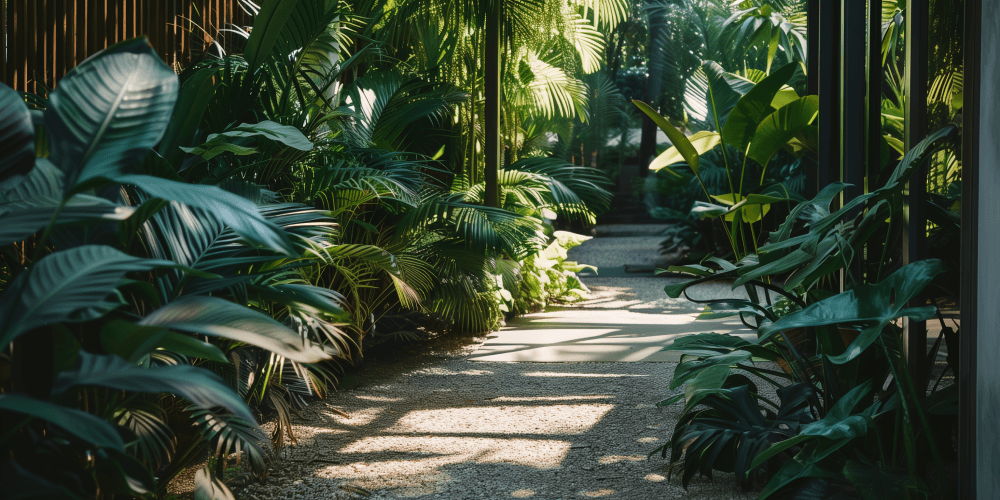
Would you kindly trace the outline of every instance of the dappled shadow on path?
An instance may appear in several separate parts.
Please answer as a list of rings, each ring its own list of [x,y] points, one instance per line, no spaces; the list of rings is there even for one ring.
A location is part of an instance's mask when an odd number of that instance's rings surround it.
[[[667,481],[662,458],[647,459],[646,454],[668,438],[677,410],[656,408],[653,403],[667,395],[671,364],[566,364],[560,365],[477,363],[453,360],[426,365],[333,397],[306,410],[304,423],[296,426],[300,444],[286,448],[274,487],[290,480],[337,484],[344,493],[355,487],[383,494],[375,498],[577,498],[602,497],[627,499],[668,498],[682,491],[677,480]],[[730,498],[733,493],[730,480],[711,482],[698,480],[685,498]],[[346,417],[331,409],[335,403]]]

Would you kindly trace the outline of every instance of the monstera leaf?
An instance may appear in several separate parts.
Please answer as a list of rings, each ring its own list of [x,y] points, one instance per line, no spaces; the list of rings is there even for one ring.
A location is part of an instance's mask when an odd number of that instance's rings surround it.
[[[27,273],[22,273],[0,298],[0,348],[6,347],[14,338],[34,328],[64,321],[83,321],[95,319],[121,305],[120,300],[108,300],[128,272],[146,271],[159,267],[178,267],[174,262],[139,258],[127,255],[111,247],[98,245],[87,245],[54,253],[40,260]]]
[[[698,411],[687,411],[677,423],[669,444],[658,449],[664,457],[671,451],[671,463],[684,459],[682,484],[686,487],[693,476],[699,472],[710,477],[712,469],[727,472],[735,472],[738,482],[745,487],[748,482],[748,474],[758,466],[751,464],[754,457],[769,447],[776,440],[789,437],[797,433],[800,427],[811,422],[808,402],[813,393],[809,385],[801,383],[777,389],[780,404],[777,413],[764,414],[753,396],[754,390],[748,385],[725,389],[719,389],[697,401],[705,409]]]
[[[243,399],[222,379],[210,371],[190,365],[175,365],[146,368],[137,367],[114,355],[94,355],[81,350],[78,355],[78,364],[75,370],[60,373],[53,384],[53,395],[57,398],[73,388],[93,386],[132,392],[173,394],[184,398],[199,408],[204,409],[223,407],[246,421],[256,421]]]
[[[938,275],[948,270],[939,260],[927,260],[906,265],[876,285],[860,285],[851,290],[812,304],[802,310],[794,312],[758,329],[758,336],[762,341],[784,330],[831,325],[860,325],[864,328],[843,354],[828,357],[830,361],[837,364],[846,363],[854,359],[875,342],[887,325],[904,316],[919,321],[932,317],[936,310],[934,306],[907,308],[907,304],[914,298]]]
[[[215,297],[186,297],[177,300],[155,311],[139,322],[139,325],[156,327],[224,338],[257,346],[297,362],[310,363],[332,359],[320,346],[311,345],[295,332],[266,315],[243,306]]]
[[[0,83],[0,151],[4,151],[0,157],[0,190],[12,187],[32,169],[35,160],[34,129],[29,110],[24,101],[12,88]]]
[[[132,171],[138,163],[161,139],[168,124],[176,101],[179,84],[177,76],[160,58],[145,38],[136,38],[116,44],[93,56],[70,71],[51,94],[48,108],[45,112],[45,124],[50,140],[51,161],[65,174],[64,185],[68,191],[85,181],[100,177],[111,178]]]

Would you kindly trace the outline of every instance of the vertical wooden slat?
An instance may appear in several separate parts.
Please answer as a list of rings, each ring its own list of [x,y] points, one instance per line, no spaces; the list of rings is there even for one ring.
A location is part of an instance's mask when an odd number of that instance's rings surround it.
[[[0,0],[0,12],[0,38],[3,42],[3,53],[0,57],[0,76],[5,82],[9,81],[7,73],[7,61],[9,57],[9,44],[7,36],[8,35],[7,31],[8,17],[7,12],[8,4],[5,0]]]

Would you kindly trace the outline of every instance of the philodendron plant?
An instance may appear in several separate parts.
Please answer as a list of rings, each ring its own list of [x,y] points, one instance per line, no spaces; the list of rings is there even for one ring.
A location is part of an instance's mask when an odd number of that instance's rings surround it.
[[[268,442],[246,402],[265,389],[259,382],[245,386],[233,361],[249,348],[265,351],[282,366],[301,368],[340,354],[336,344],[319,342],[313,333],[343,314],[333,293],[289,280],[287,263],[294,263],[316,236],[314,228],[332,225],[323,213],[301,206],[263,206],[217,186],[188,184],[148,174],[155,147],[170,127],[179,87],[177,77],[143,38],[113,45],[70,71],[52,92],[44,110],[29,111],[22,96],[0,84],[0,292],[0,496],[7,498],[155,497],[181,469],[208,452],[222,465],[232,453],[248,460],[253,470],[263,472]],[[199,498],[232,498],[220,477],[218,470],[202,470],[196,477]],[[272,374],[275,381],[291,375],[284,372]],[[282,274],[282,284],[269,280]]]
[[[818,97],[814,95],[799,97],[788,84],[799,65],[793,63],[776,70],[755,84],[747,80],[741,80],[738,87],[747,88],[741,96],[725,81],[737,77],[725,73],[715,62],[707,62],[702,65],[706,75],[707,124],[715,130],[705,130],[686,136],[648,105],[639,101],[633,102],[664,131],[673,145],[650,163],[650,169],[663,170],[675,176],[680,175],[667,167],[684,161],[698,182],[705,199],[694,203],[690,216],[720,220],[734,257],[738,260],[757,250],[759,237],[763,232],[763,218],[775,203],[804,201],[801,196],[776,179],[768,180],[768,166],[780,150],[787,150],[797,155],[813,154],[815,148],[817,129],[813,123],[818,113]],[[728,192],[712,195],[702,175],[702,156],[717,150],[722,160]]]
[[[687,296],[691,288],[710,281],[724,281],[744,290],[748,298],[706,301],[709,316],[736,315],[758,335],[753,341],[731,335],[705,333],[679,339],[665,349],[683,353],[670,389],[685,388],[685,392],[659,404],[684,403],[684,410],[669,443],[654,451],[683,464],[685,486],[696,473],[711,475],[712,470],[735,472],[742,488],[767,483],[759,498],[902,498],[927,494],[917,453],[926,452],[941,471],[941,447],[927,419],[953,413],[957,394],[954,386],[927,394],[926,382],[911,380],[902,348],[900,320],[928,320],[936,314],[935,306],[913,306],[925,288],[947,268],[937,259],[901,265],[888,252],[905,227],[902,218],[905,183],[935,152],[957,134],[953,126],[933,134],[906,154],[883,187],[849,200],[836,210],[830,204],[847,185],[838,183],[826,187],[812,200],[799,204],[763,247],[736,263],[710,258],[700,265],[671,267],[671,271],[695,275],[693,280],[665,288],[670,297]],[[838,274],[846,275],[846,291],[835,294],[822,287]],[[878,265],[859,266],[864,251],[882,257]],[[772,400],[759,384],[772,385],[779,399]],[[770,302],[774,295],[782,297],[780,306]]]

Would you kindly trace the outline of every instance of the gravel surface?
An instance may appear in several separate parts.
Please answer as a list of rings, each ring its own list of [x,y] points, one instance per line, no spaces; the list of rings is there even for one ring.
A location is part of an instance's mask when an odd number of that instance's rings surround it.
[[[472,362],[467,359],[486,338],[448,336],[414,347],[399,347],[396,353],[384,354],[352,376],[359,384],[352,390],[340,392],[308,407],[293,425],[298,443],[285,448],[267,481],[235,491],[240,499],[368,498],[483,499],[518,498],[555,499],[585,498],[650,499],[750,499],[756,495],[740,493],[731,474],[716,474],[713,480],[695,478],[685,492],[676,473],[671,476],[664,458],[646,455],[668,441],[681,407],[657,408],[655,404],[673,394],[668,387],[676,363],[518,363]],[[592,299],[575,307],[609,309],[657,309],[664,313],[689,313],[699,309],[688,302],[666,298],[662,290],[667,278],[591,278],[584,279],[593,292]],[[655,237],[596,238],[573,250],[572,259],[605,266],[646,257],[659,242]]]
[[[658,408],[654,404],[671,394],[668,385],[675,363],[565,363],[561,364],[469,362],[464,359],[475,347],[475,343],[455,349],[428,352],[395,364],[373,366],[361,373],[365,381],[354,390],[341,392],[307,408],[295,429],[299,444],[287,447],[266,484],[247,487],[238,496],[253,499],[366,498],[377,499],[402,498],[466,499],[522,498],[557,499],[602,497],[626,499],[723,499],[754,498],[736,490],[732,476],[718,473],[712,481],[696,478],[685,492],[676,475],[670,480],[665,459],[646,455],[668,439],[680,407]]]

